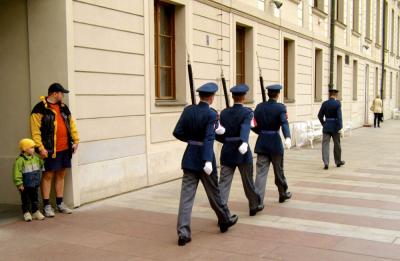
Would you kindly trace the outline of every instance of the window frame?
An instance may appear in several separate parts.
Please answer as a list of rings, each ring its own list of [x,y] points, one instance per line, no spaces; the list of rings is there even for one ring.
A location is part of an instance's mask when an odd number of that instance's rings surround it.
[[[175,11],[175,6],[164,2],[159,0],[155,0],[154,3],[154,53],[155,57],[154,61],[155,73],[155,96],[156,100],[176,100],[176,77],[175,48]],[[164,66],[160,64],[160,51],[161,47],[160,42],[160,37],[171,37],[171,47],[170,54],[171,66]],[[174,10],[169,18],[169,24],[171,31],[171,35],[160,35],[160,11],[161,7],[168,7]],[[171,72],[171,80],[169,92],[171,93],[171,96],[161,96],[161,83],[160,85],[161,75],[160,77],[161,68],[170,68]]]

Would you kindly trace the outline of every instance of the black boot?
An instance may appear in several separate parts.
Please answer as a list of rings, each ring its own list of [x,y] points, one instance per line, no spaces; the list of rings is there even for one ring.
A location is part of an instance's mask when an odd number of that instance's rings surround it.
[[[230,227],[236,224],[238,220],[238,216],[236,215],[232,215],[229,222],[227,223],[219,223],[220,231],[222,233],[224,233],[228,231],[229,227]]]
[[[329,166],[328,165],[324,165],[324,169],[327,170],[329,169]]]
[[[337,165],[336,163],[337,167],[342,167],[340,166],[345,165],[345,161],[340,161]]]
[[[257,213],[258,212],[262,211],[264,209],[264,205],[260,205],[258,206],[254,209],[250,209],[249,214],[251,216],[255,216]]]
[[[183,246],[187,243],[191,242],[191,238],[180,236],[179,235],[178,244],[179,246]]]
[[[280,195],[279,199],[279,203],[284,203],[284,202],[292,197],[292,193],[290,192],[285,192],[284,194]]]

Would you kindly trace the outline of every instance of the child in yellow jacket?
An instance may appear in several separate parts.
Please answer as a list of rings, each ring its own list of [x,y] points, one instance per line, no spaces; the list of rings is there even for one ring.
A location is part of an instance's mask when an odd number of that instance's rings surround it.
[[[33,219],[42,220],[45,218],[39,210],[39,189],[43,167],[43,160],[38,157],[35,153],[35,144],[33,140],[29,139],[22,139],[19,143],[21,154],[17,158],[14,164],[13,173],[13,177],[14,183],[18,189],[21,196],[23,216],[25,221],[29,222]]]

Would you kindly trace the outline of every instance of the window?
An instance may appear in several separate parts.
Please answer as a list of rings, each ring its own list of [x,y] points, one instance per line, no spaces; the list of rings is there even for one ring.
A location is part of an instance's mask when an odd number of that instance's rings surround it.
[[[323,54],[322,49],[315,49],[315,55],[314,60],[315,58],[314,69],[314,73],[315,77],[314,82],[314,101],[318,102],[323,100],[322,99],[322,95],[323,73]]]
[[[384,70],[383,75],[383,84],[382,89],[381,93],[382,92],[381,96],[382,96],[381,98],[382,100],[386,98],[386,70]]]
[[[339,91],[338,95],[338,99],[341,100],[342,100],[342,91],[343,73],[343,57],[341,56],[337,56],[337,60],[336,77],[336,82],[337,90]]]
[[[379,93],[379,69],[380,68],[376,67],[375,72],[375,95],[378,95]]]
[[[390,72],[390,91],[389,95],[390,99],[392,99],[392,95],[393,85],[393,72]]]
[[[344,0],[337,0],[336,3],[336,20],[342,23],[344,23]]]
[[[284,96],[285,102],[294,102],[295,100],[295,90],[294,92],[295,86],[295,43],[293,40],[285,39],[284,42]]]
[[[155,1],[155,13],[154,17],[155,21],[155,63],[155,76],[156,98],[159,99],[176,99],[175,72],[175,6],[158,1]]]
[[[324,10],[324,0],[315,0],[313,1],[314,3],[314,8],[316,8],[322,11]]]
[[[353,31],[358,32],[359,32],[359,0],[353,0]]]
[[[376,28],[375,41],[378,45],[380,42],[380,25],[381,21],[379,20],[381,20],[380,15],[381,10],[380,5],[380,0],[376,0]]]
[[[398,16],[397,19],[397,42],[396,40],[397,44],[397,56],[399,56],[400,54],[400,16]]]
[[[391,52],[394,53],[394,28],[395,24],[394,15],[394,9],[392,9],[391,16]]]
[[[387,51],[389,48],[388,30],[389,32],[388,23],[388,4],[386,0],[384,3],[385,7],[384,18],[385,31],[384,34],[385,40],[384,38],[385,45],[384,47]]]
[[[367,39],[371,39],[371,0],[366,0],[366,30],[366,37]]]
[[[249,86],[250,89],[246,98],[246,102],[253,102],[253,87],[252,89],[254,78],[254,57],[253,59],[255,46],[253,27],[241,24],[236,24],[236,28],[235,51],[236,54],[235,69],[236,84],[245,83]]]
[[[359,61],[355,60],[353,62],[353,100],[355,101],[357,100],[358,84],[358,62]]]
[[[241,26],[237,26],[236,29],[236,84],[246,83],[245,64],[245,38],[246,28]]]

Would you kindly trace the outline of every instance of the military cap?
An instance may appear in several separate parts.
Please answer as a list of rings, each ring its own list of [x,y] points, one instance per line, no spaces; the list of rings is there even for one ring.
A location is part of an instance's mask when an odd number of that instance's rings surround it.
[[[245,94],[249,91],[249,87],[245,84],[240,84],[238,85],[237,85],[231,88],[230,91],[232,94],[239,95],[243,95]]]
[[[333,89],[329,89],[329,92],[332,93],[337,93],[340,91],[336,89],[331,88]]]
[[[282,85],[278,84],[272,84],[274,85],[270,85],[265,88],[270,92],[280,92],[281,88],[282,90]]]
[[[196,91],[200,93],[209,94],[213,94],[218,91],[218,87],[217,84],[213,83],[214,82],[211,82],[207,83],[203,85],[198,88],[197,89]]]

